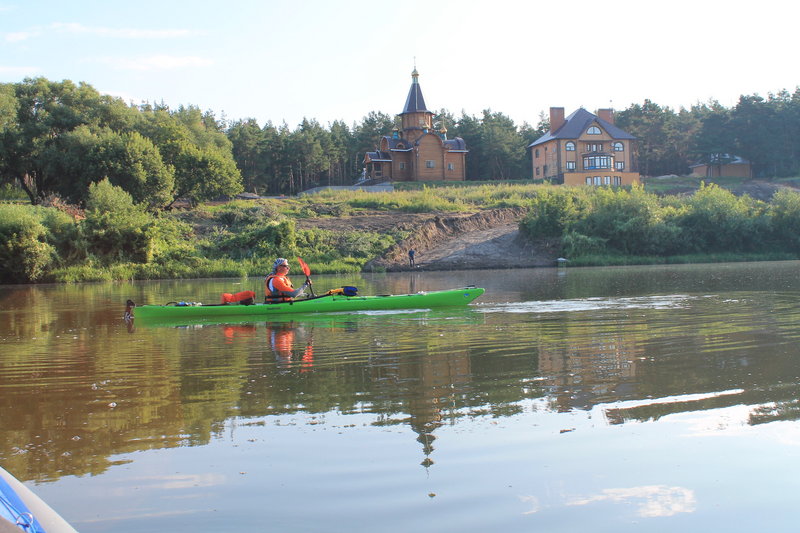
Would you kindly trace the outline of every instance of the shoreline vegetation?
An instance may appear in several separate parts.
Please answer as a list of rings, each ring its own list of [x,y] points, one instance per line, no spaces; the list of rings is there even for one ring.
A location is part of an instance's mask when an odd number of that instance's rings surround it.
[[[353,226],[350,232],[299,228],[298,220],[322,217],[346,218],[367,213],[472,213],[487,209],[520,208],[527,212],[520,223],[520,235],[535,247],[537,242],[556,242],[560,256],[569,258],[569,266],[602,266],[800,259],[800,192],[783,184],[766,200],[735,194],[724,187],[741,186],[741,180],[716,179],[714,184],[695,181],[695,191],[685,191],[687,180],[676,180],[681,192],[672,194],[661,179],[652,193],[649,185],[628,188],[556,186],[523,182],[436,184],[398,184],[394,192],[324,191],[312,195],[202,203],[186,209],[153,210],[107,180],[90,185],[84,209],[53,198],[41,205],[24,205],[17,190],[7,186],[0,191],[0,282],[7,283],[66,282],[264,276],[276,256],[304,258],[315,274],[358,272],[370,261],[413,236],[413,227],[391,225],[381,232]]]

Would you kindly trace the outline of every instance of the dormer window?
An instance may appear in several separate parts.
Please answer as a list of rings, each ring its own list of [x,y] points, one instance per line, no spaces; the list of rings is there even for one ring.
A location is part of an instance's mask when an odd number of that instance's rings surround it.
[[[622,142],[617,142],[613,143],[613,150],[616,152],[620,152],[624,151],[624,146]]]
[[[587,133],[587,134],[592,135],[599,135],[602,133],[600,129],[596,126],[592,126],[588,128]]]

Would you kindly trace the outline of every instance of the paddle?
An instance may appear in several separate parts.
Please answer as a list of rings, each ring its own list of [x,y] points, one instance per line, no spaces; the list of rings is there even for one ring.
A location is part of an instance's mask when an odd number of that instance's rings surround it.
[[[313,289],[313,284],[312,286],[310,278],[311,272],[309,266],[304,262],[302,258],[298,257],[297,258],[301,266],[302,270],[306,277],[306,281],[309,285],[309,287],[312,297],[316,296]]]

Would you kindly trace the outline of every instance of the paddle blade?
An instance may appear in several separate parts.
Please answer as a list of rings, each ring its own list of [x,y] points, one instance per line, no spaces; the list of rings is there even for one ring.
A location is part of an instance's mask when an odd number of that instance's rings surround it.
[[[310,276],[311,272],[309,266],[299,257],[297,257],[299,263],[301,267],[303,272],[306,276]]]

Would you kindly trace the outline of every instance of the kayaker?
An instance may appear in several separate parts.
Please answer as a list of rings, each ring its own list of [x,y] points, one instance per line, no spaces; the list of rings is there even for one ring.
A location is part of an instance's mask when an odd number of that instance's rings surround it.
[[[302,294],[306,288],[311,285],[311,280],[307,279],[305,283],[298,289],[294,289],[290,279],[288,278],[289,266],[288,260],[284,258],[279,258],[275,260],[271,273],[265,279],[265,303],[273,303],[290,301]]]

